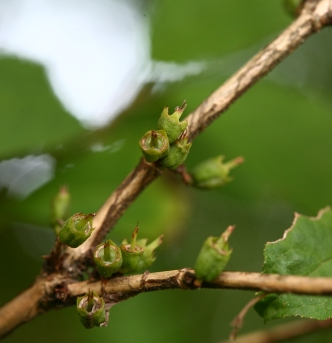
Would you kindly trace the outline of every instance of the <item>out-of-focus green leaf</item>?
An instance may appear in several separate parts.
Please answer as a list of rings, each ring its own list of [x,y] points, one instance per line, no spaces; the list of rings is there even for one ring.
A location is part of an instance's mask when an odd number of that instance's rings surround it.
[[[271,243],[267,243],[264,253],[265,259],[263,267],[263,273],[272,273],[284,275],[297,275],[317,277],[323,277],[332,276],[332,212],[330,207],[320,211],[317,217],[311,218],[296,214],[294,222],[291,228],[285,231],[283,238]],[[329,319],[332,315],[332,301],[331,297],[323,296],[303,296],[291,294],[270,294],[259,302],[255,308],[259,315],[263,317],[265,321],[287,317],[297,316],[322,320]]]

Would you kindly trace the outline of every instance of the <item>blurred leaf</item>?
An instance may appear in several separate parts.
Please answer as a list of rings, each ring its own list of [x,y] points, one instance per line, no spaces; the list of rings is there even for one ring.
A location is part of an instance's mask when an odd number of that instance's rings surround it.
[[[332,212],[330,207],[320,211],[316,218],[311,218],[296,214],[294,222],[291,228],[285,231],[283,238],[271,243],[267,243],[264,253],[265,259],[263,267],[263,273],[272,273],[284,275],[297,275],[319,277],[323,277],[332,276]],[[332,298],[327,296],[303,296],[291,294],[270,294],[258,303],[255,308],[259,315],[263,317],[265,321],[293,316],[297,316],[322,320],[331,318],[332,314]]]

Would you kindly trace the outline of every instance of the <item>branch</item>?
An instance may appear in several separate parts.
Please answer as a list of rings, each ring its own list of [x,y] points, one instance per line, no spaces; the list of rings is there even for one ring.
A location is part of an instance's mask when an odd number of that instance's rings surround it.
[[[300,320],[290,323],[275,326],[272,328],[267,330],[257,331],[247,334],[240,336],[236,339],[236,343],[270,343],[288,340],[293,338],[298,337],[323,329],[332,328],[332,319],[330,319],[323,321],[307,319],[308,320]],[[230,340],[220,342],[222,343],[229,343],[234,342]]]
[[[138,275],[110,278],[104,285],[99,281],[92,282],[87,281],[72,283],[68,285],[68,297],[75,297],[87,293],[89,289],[100,295],[104,292],[109,294],[120,293],[125,297],[135,295],[144,292],[174,289],[185,289],[212,288],[260,291],[279,293],[288,293],[312,295],[332,295],[332,278],[319,277],[315,278],[300,276],[283,276],[276,274],[267,274],[243,272],[224,272],[211,283],[203,282],[201,287],[196,287],[195,282],[196,278],[194,270],[189,268],[183,268],[185,269],[151,273],[147,273]]]
[[[174,289],[191,290],[202,288],[227,289],[234,289],[256,291],[267,291],[277,293],[290,293],[312,295],[332,295],[332,278],[317,278],[298,276],[283,276],[275,274],[268,274],[241,272],[224,272],[211,283],[203,282],[201,287],[197,287],[195,282],[196,278],[194,270],[189,268],[152,273],[146,273],[138,275],[116,277],[108,279],[105,283],[101,281],[87,281],[77,282],[71,279],[64,278],[62,274],[54,274],[38,279],[33,286],[19,295],[0,309],[0,338],[8,333],[19,325],[31,319],[38,314],[55,307],[62,307],[74,304],[77,296],[85,294],[90,290],[104,297],[106,302],[116,303],[145,292]]]
[[[301,15],[275,40],[254,57],[222,86],[198,107],[188,118],[190,129],[190,139],[193,139],[224,112],[235,100],[257,81],[269,72],[309,36],[321,28],[331,24],[332,18],[332,5],[330,0],[307,0]],[[161,173],[154,165],[141,161],[135,169],[123,182],[105,203],[96,216],[94,222],[96,229],[90,239],[80,247],[76,249],[68,248],[64,264],[66,272],[80,268],[80,263],[93,247],[100,242],[123,214],[127,208],[143,190],[146,186],[154,180]],[[63,284],[59,281],[58,283],[49,281],[50,276],[41,278],[29,289],[0,309],[1,326],[0,331],[0,337],[24,322],[34,317],[41,309],[41,301],[54,305],[54,299],[49,299],[49,295],[54,294],[57,287]],[[332,294],[331,286],[328,289],[325,278],[314,279],[304,278],[301,283],[296,282],[295,277],[280,277],[284,282],[279,283],[280,290],[271,287],[278,285],[278,277],[271,283],[264,286],[255,283],[250,273],[239,273],[238,278],[228,277],[229,271],[218,278],[219,287],[258,290],[265,286],[265,291],[286,292],[293,291],[299,294]],[[144,283],[144,289],[154,289],[158,289],[159,279],[155,281],[150,280],[151,274],[146,277],[152,282]],[[131,290],[132,284],[140,284],[142,276],[129,276]],[[46,289],[42,298],[39,287],[43,284]],[[167,285],[173,279],[170,275],[162,284]],[[17,306],[19,310],[13,318],[13,306]],[[321,293],[314,293],[313,283]],[[66,275],[57,274],[62,281]],[[99,281],[94,287],[100,287]],[[117,279],[111,279],[107,284],[112,281]],[[180,274],[188,275],[188,272]],[[291,279],[294,283],[288,283]],[[309,289],[304,290],[307,285]],[[270,281],[274,278],[271,276]],[[13,321],[12,325],[9,320]]]
[[[147,186],[159,176],[161,175],[161,171],[155,167],[155,165],[147,162],[143,158],[136,167],[125,179],[105,202],[96,215],[93,220],[93,224],[95,229],[89,239],[79,247],[75,249],[68,247],[67,252],[69,256],[63,265],[68,267],[72,265],[73,260],[77,260],[94,248],[103,240],[109,231],[117,222],[124,213],[128,207]]]
[[[331,0],[307,0],[303,10],[297,19],[271,43],[258,53],[197,108],[188,118],[190,130],[190,139],[194,138],[216,119],[238,98],[249,88],[269,72],[306,40],[306,38],[319,30],[323,27],[331,24],[332,16],[332,5]]]
[[[189,138],[192,140],[223,113],[228,107],[248,89],[275,67],[286,57],[305,41],[306,38],[319,30],[323,27],[331,24],[332,20],[332,5],[331,0],[308,0],[300,16],[270,44],[262,50],[250,60],[237,72],[207,99],[193,112],[187,117],[189,125]],[[120,217],[124,211],[137,196],[156,176],[147,181],[142,173],[136,181],[135,171],[140,168],[141,163],[129,177],[125,180],[101,209],[102,213],[99,217],[94,220],[96,227],[94,235],[87,242],[82,248],[84,252],[90,247],[92,247],[99,243]],[[146,168],[155,168],[154,164],[146,164]],[[125,190],[126,191],[119,199],[118,195]],[[133,196],[131,187],[136,191],[135,195]],[[145,185],[140,189],[139,184]],[[146,169],[145,173],[150,173]]]

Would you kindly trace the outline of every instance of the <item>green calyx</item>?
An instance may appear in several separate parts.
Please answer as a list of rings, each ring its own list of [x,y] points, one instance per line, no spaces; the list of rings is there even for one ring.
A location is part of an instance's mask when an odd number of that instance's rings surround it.
[[[168,155],[163,158],[159,161],[160,166],[165,167],[163,168],[175,169],[183,163],[186,159],[189,153],[192,143],[187,143],[188,139],[185,132],[180,135],[180,136],[171,146]]]
[[[102,297],[99,297],[95,292],[89,291],[89,293],[84,296],[77,298],[77,310],[81,321],[85,328],[90,328],[103,326],[107,326],[107,318],[105,308],[105,303]]]
[[[157,125],[158,129],[161,129],[166,131],[169,141],[169,143],[173,143],[179,136],[187,127],[188,126],[188,122],[186,121],[180,122],[180,118],[187,105],[186,106],[186,102],[185,102],[181,105],[183,106],[177,107],[176,106],[175,111],[173,114],[169,115],[168,111],[168,107],[165,107],[160,117]]]
[[[137,264],[135,272],[136,271],[141,271],[145,270],[151,266],[154,262],[156,259],[154,252],[156,248],[158,248],[162,243],[163,238],[164,236],[162,235],[153,241],[148,245],[146,245],[147,243],[147,239],[143,239],[137,240],[137,245],[143,248],[143,253],[140,258]]]
[[[94,229],[92,225],[92,220],[95,214],[91,213],[87,215],[81,213],[77,213],[69,218],[64,224],[58,235],[59,238],[62,243],[67,245],[73,248],[77,247],[83,243],[89,238],[91,234]]]
[[[132,234],[131,241],[130,245],[129,243],[128,245],[126,240],[123,241],[120,247],[122,253],[123,261],[120,271],[120,272],[124,273],[128,273],[137,270],[137,266],[143,254],[144,250],[141,246],[137,245],[136,238],[137,238],[138,230],[138,226],[136,226]]]
[[[198,280],[210,282],[214,280],[224,269],[229,259],[233,249],[230,249],[228,243],[228,239],[234,229],[234,226],[229,226],[223,234],[219,237],[208,237],[204,243],[200,251],[195,264],[195,270],[196,276]]]
[[[153,162],[167,155],[169,150],[169,143],[166,131],[162,130],[150,130],[145,134],[139,142],[140,147],[145,158],[147,162]]]
[[[66,187],[62,187],[56,196],[53,198],[51,206],[51,224],[54,228],[56,234],[58,235],[62,227],[62,225],[65,220],[68,216],[67,215],[70,203],[70,195]]]
[[[96,265],[97,270],[103,278],[109,278],[113,274],[119,271],[121,267],[123,262],[121,249],[111,240],[109,240],[97,246],[93,254],[94,261]]]
[[[234,179],[228,175],[230,170],[236,167],[244,161],[242,157],[236,158],[226,163],[223,163],[224,156],[218,156],[207,160],[203,162],[194,168],[190,174],[192,178],[193,186],[197,188],[206,189],[214,189],[222,186],[228,183]]]

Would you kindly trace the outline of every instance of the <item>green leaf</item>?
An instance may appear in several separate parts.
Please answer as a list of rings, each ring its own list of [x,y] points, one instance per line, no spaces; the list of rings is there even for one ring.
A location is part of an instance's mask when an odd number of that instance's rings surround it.
[[[272,273],[284,275],[297,275],[319,277],[323,277],[332,276],[332,212],[330,208],[325,208],[319,212],[317,217],[313,218],[295,214],[295,219],[291,228],[285,231],[283,238],[276,241],[267,243],[264,252],[264,258],[263,273]],[[266,322],[275,319],[293,316],[297,316],[324,320],[332,317],[332,298],[328,296],[303,296],[291,294],[270,294],[259,302],[255,307],[258,314],[263,317]]]

